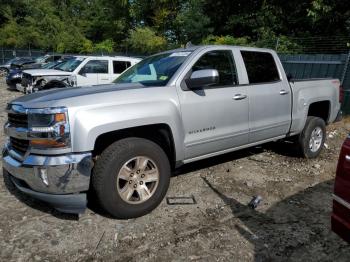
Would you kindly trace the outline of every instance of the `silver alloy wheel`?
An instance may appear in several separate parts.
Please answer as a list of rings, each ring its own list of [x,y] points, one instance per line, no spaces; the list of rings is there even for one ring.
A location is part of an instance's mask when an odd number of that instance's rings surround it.
[[[309,142],[309,147],[312,152],[317,152],[321,146],[322,144],[323,136],[323,132],[321,128],[319,127],[317,127],[312,131]]]
[[[143,156],[138,156],[129,160],[123,165],[118,174],[117,179],[117,185],[118,193],[122,199],[126,202],[130,204],[140,204],[146,201],[153,196],[157,188],[159,180],[159,172],[158,168],[153,160],[147,157]]]

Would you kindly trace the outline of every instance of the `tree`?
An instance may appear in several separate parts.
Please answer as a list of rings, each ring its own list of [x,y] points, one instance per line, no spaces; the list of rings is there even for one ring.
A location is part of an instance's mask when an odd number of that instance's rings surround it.
[[[129,37],[127,40],[127,43],[134,51],[139,52],[142,54],[148,54],[161,51],[165,49],[167,42],[165,38],[161,36],[156,35],[156,32],[149,27],[137,27],[136,29],[132,30],[130,30]]]
[[[99,43],[97,43],[94,47],[94,51],[96,52],[107,53],[112,53],[114,49],[114,43],[112,39],[108,39],[103,41]]]
[[[282,51],[294,50],[313,51],[322,52],[327,45],[329,52],[339,52],[341,46],[346,51],[350,36],[350,5],[348,0],[296,0],[290,1],[268,0],[122,0],[118,1],[108,0],[1,0],[0,9],[0,45],[9,47],[24,48],[30,47],[61,52],[80,53],[90,53],[96,50],[106,52],[129,50],[139,52],[151,52],[168,48],[179,47],[189,41],[195,44],[204,42],[242,44],[275,48],[278,41],[278,49]],[[329,36],[337,36],[336,43],[326,42],[334,38]],[[141,37],[145,37],[147,42],[143,43]]]
[[[250,40],[249,38],[243,37],[236,38],[228,35],[226,36],[217,36],[209,35],[209,36],[204,39],[203,39],[202,43],[204,44],[217,45],[228,45],[247,46],[253,46],[253,44]]]
[[[203,0],[191,0],[184,2],[181,6],[180,12],[177,15],[174,23],[177,30],[176,31],[177,38],[176,40],[180,43],[184,44],[189,41],[195,44],[200,43],[202,39],[208,35],[213,31],[210,26],[210,18],[205,15],[203,9]]]

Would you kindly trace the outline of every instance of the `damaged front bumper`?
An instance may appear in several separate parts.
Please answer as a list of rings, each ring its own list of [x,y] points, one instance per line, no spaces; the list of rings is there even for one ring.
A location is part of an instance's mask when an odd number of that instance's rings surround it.
[[[8,172],[12,181],[17,189],[30,196],[50,204],[56,209],[62,212],[69,213],[83,213],[86,208],[87,202],[87,197],[86,193],[89,188],[91,171],[93,164],[91,153],[69,154],[54,156],[50,156],[34,155],[30,154],[22,156],[9,148],[5,147],[3,151],[3,169]]]
[[[22,83],[17,83],[16,85],[16,89],[21,92],[24,93],[26,93],[26,87],[21,84]]]

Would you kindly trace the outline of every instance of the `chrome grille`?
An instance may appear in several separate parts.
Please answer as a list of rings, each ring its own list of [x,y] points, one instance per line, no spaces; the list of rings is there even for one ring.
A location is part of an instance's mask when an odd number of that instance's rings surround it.
[[[27,150],[29,146],[29,140],[18,139],[13,137],[10,137],[10,144],[11,146],[14,150],[24,154]]]
[[[11,126],[18,127],[22,127],[27,128],[28,126],[28,115],[26,114],[20,114],[12,113],[8,113],[8,122],[9,122]]]

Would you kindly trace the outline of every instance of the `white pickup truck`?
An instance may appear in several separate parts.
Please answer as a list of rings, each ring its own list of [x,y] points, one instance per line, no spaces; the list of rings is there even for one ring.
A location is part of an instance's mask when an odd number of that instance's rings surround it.
[[[142,59],[120,56],[113,57],[103,56],[77,56],[53,69],[40,69],[24,70],[22,78],[22,82],[16,85],[16,90],[26,93],[30,93],[45,89],[48,89],[54,87],[65,87],[78,86],[91,85],[106,84],[110,83],[114,80],[124,71],[131,66],[139,62]]]

